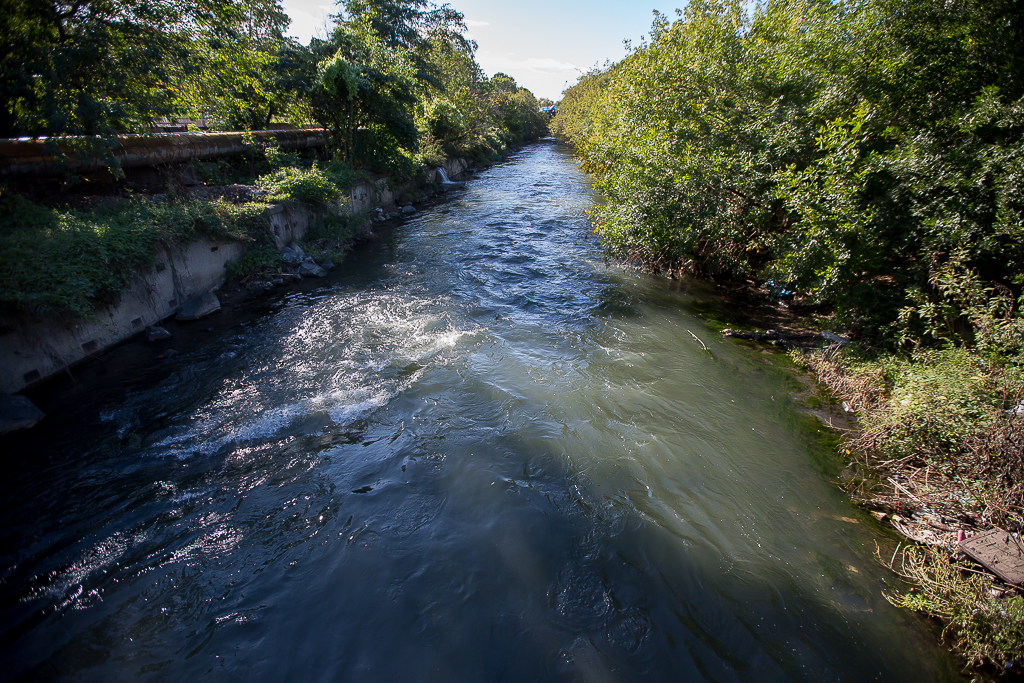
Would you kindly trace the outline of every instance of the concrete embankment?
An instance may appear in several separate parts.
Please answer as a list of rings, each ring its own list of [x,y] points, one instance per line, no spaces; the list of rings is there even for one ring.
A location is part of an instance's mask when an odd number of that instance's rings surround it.
[[[0,393],[16,393],[100,354],[105,350],[179,313],[186,304],[220,288],[225,282],[225,267],[244,253],[240,243],[202,240],[188,244],[161,248],[152,266],[138,273],[117,306],[96,310],[90,319],[74,319],[53,315],[39,317],[26,314],[0,313]],[[394,210],[396,197],[416,190],[416,183],[392,189],[386,177],[374,180],[360,180],[349,189],[343,210],[353,215],[364,214],[378,207]],[[301,205],[277,204],[268,206],[266,216],[275,246],[280,250],[294,240],[302,240],[319,214]],[[466,170],[466,162],[452,159],[444,165],[448,178],[455,178]],[[417,184],[439,182],[435,170]]]

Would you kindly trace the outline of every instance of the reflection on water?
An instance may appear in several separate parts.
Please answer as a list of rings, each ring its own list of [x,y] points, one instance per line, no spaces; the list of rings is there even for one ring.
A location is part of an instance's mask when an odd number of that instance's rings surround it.
[[[421,213],[379,244],[358,251],[346,273],[315,291],[291,292],[184,354],[98,388],[42,431],[12,439],[2,491],[0,678],[89,680],[587,680],[943,680],[956,677],[951,661],[921,621],[892,609],[880,595],[888,578],[871,558],[877,534],[816,468],[814,457],[793,431],[787,381],[740,349],[717,342],[707,355],[686,330],[714,339],[685,309],[695,286],[639,277],[605,265],[588,232],[589,187],[564,150],[545,142],[482,174],[449,202]]]

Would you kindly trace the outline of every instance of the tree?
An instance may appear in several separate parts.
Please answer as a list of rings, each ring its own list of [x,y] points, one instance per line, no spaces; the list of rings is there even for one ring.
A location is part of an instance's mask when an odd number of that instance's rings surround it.
[[[238,112],[225,118],[265,123],[268,96],[265,91],[265,69],[288,20],[275,0],[3,0],[4,53],[0,57],[0,84],[6,104],[0,135],[17,136],[109,135],[143,130],[157,118],[187,111],[204,112],[222,105],[225,110]]]
[[[175,106],[177,112],[193,118],[211,117],[231,129],[264,129],[280,109],[279,94],[275,89],[275,61],[284,41],[283,33],[290,21],[277,0],[235,0],[237,11],[229,15],[229,20],[198,28],[192,35],[190,58],[180,63],[174,75],[176,93]]]
[[[402,50],[387,47],[362,21],[339,24],[330,43],[336,48],[334,54],[318,63],[315,79],[310,90],[312,116],[332,132],[332,139],[342,158],[352,162],[357,150],[357,131],[364,127],[370,136],[362,156],[388,158],[400,148],[415,149],[418,137],[413,115],[414,95],[413,68]]]
[[[936,296],[933,274],[956,255],[961,266],[1018,294],[1024,281],[1023,208],[1020,200],[1024,94],[1024,54],[1016,4],[1009,0],[948,2],[941,0],[876,0],[832,2],[780,0],[753,8],[737,0],[692,0],[675,22],[657,14],[649,40],[608,71],[589,74],[565,94],[552,130],[571,140],[609,200],[594,209],[598,232],[612,253],[657,271],[689,258],[704,272],[759,279],[835,305],[842,321],[857,323],[862,334],[877,341],[896,339],[900,311]]]

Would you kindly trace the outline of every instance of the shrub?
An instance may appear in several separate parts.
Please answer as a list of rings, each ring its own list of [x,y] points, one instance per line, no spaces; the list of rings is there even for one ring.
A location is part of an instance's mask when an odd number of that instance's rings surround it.
[[[892,570],[918,586],[913,592],[887,594],[886,598],[894,605],[919,611],[946,621],[943,636],[952,635],[956,638],[955,645],[973,664],[988,661],[1000,666],[1024,658],[1024,598],[1017,596],[1002,601],[990,593],[989,583],[977,574],[965,574],[946,552],[935,548],[906,547],[900,552],[899,547],[891,560],[883,560]]]
[[[995,411],[999,410],[1019,388],[1018,383],[967,350],[954,348],[916,353],[912,361],[899,364],[889,400],[877,410],[866,415],[867,437],[873,440],[874,445],[891,457],[902,457],[925,450],[930,452],[940,459],[959,453],[966,439],[977,436],[989,426]],[[1007,386],[1003,380],[1010,380]]]
[[[281,168],[261,177],[256,180],[256,185],[270,193],[268,197],[269,201],[299,201],[322,206],[327,205],[341,198],[341,190],[315,165],[308,170],[293,167]]]
[[[442,166],[447,159],[445,152],[441,143],[436,140],[422,146],[420,152],[419,157],[423,164],[430,167],[437,167]]]
[[[445,99],[438,98],[425,104],[424,111],[424,122],[428,133],[437,140],[452,141],[464,135],[466,125],[464,117],[452,103]]]

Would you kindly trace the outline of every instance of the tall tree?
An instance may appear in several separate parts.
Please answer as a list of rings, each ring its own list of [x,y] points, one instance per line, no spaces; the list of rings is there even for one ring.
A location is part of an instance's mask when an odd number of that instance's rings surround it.
[[[135,129],[173,110],[174,91],[171,75],[175,65],[187,60],[193,35],[204,28],[224,25],[239,14],[238,5],[228,0],[4,0],[3,21],[10,30],[4,34],[19,41],[5,40],[5,54],[0,57],[0,85],[4,88],[6,135],[30,135],[109,134]]]
[[[200,27],[192,35],[190,58],[178,64],[174,78],[176,92],[175,107],[180,113],[194,118],[210,117],[233,129],[262,129],[268,125],[280,106],[276,84],[274,64],[284,43],[283,33],[290,21],[277,0],[234,0],[236,8],[227,21]]]

